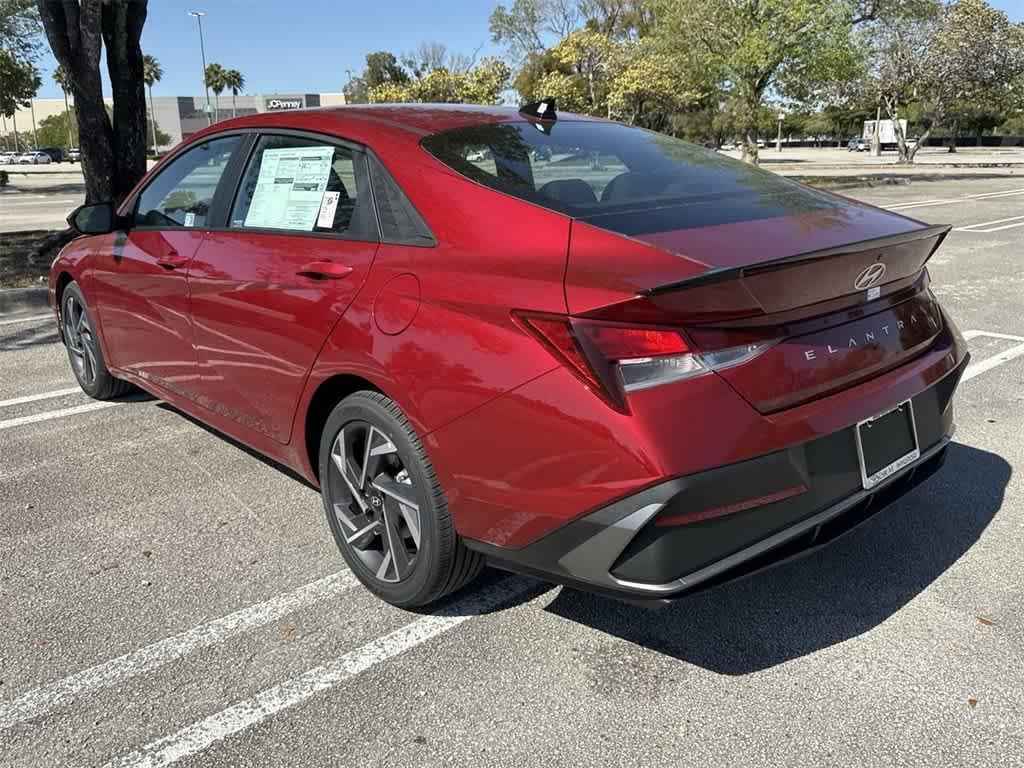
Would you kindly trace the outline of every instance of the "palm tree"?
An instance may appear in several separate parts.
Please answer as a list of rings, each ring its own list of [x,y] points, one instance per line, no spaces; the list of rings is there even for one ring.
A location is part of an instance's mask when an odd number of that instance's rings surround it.
[[[245,88],[245,80],[243,75],[238,70],[230,69],[224,73],[224,86],[232,92],[232,118],[236,117],[237,112],[236,105],[236,96]]]
[[[224,91],[226,86],[225,81],[225,70],[220,64],[212,63],[207,66],[205,73],[205,84],[214,92],[215,98],[215,111],[219,120],[219,94]]]
[[[143,79],[149,91],[150,111],[150,117],[152,125],[152,135],[154,152],[159,155],[159,150],[157,138],[157,130],[155,113],[152,90],[153,85],[161,80],[163,74],[162,69],[157,59],[149,54],[143,55],[144,75]]]
[[[72,124],[68,95],[72,88],[70,76],[62,67],[58,65],[53,74],[53,78],[63,92],[65,102],[66,116],[66,122],[68,138],[68,150],[74,147]]]

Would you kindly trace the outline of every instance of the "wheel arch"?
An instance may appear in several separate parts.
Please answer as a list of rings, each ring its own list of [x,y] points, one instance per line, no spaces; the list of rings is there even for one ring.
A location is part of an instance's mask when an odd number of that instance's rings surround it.
[[[61,317],[61,309],[64,292],[68,285],[75,280],[73,276],[67,269],[62,269],[58,274],[54,284],[54,308],[59,320]],[[62,322],[58,322],[58,335],[62,343],[64,342]]]
[[[378,386],[367,379],[357,375],[348,373],[337,373],[321,382],[311,396],[303,419],[303,442],[302,451],[314,478],[319,482],[319,448],[322,429],[333,408],[346,397],[358,391],[366,390],[387,394]]]

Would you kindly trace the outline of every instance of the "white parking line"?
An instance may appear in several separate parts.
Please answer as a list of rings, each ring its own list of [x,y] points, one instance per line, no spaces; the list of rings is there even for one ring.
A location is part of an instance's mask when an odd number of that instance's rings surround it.
[[[2,210],[17,207],[27,207],[32,206],[39,207],[47,205],[67,204],[77,202],[75,199],[58,199],[56,200],[49,200],[33,202],[5,203]]]
[[[1018,336],[997,332],[977,330],[970,330],[963,332],[964,339],[968,340],[981,336],[1014,341],[1024,342],[1024,336]]]
[[[165,737],[156,740],[136,751],[107,763],[105,768],[155,768],[169,765],[200,752],[226,738],[261,722],[274,714],[299,704],[464,623],[475,615],[491,611],[506,603],[525,596],[536,587],[537,582],[521,577],[508,577],[490,588],[474,593],[433,614],[429,614],[297,677],[275,686]]]
[[[890,210],[900,210],[917,207],[928,207],[972,200],[981,200],[1013,196],[1024,194],[1024,189],[1014,189],[1001,191],[973,194],[955,198],[937,199],[899,203],[884,207]]]
[[[975,363],[970,364],[964,372],[962,379],[965,382],[981,374],[1023,355],[1024,355],[1024,342],[1007,350]]]
[[[0,401],[0,408],[8,407],[52,398],[60,397],[82,392],[81,388],[76,386],[69,388],[50,391],[28,395]]]
[[[91,691],[120,683],[128,679],[153,670],[197,650],[208,647],[272,622],[284,616],[337,595],[359,583],[350,571],[334,574],[227,615],[82,671],[47,685],[31,690],[9,703],[0,704],[0,731],[48,713]]]
[[[39,321],[48,319],[51,320],[55,320],[54,314],[39,315],[8,319],[4,320],[0,320],[0,326],[12,325],[16,324]]]
[[[77,406],[20,417],[0,421],[0,430],[2,430],[79,414],[126,404],[126,402],[93,402]]]
[[[963,227],[957,227],[954,231],[974,233],[990,233],[1018,227],[1024,226],[1024,215],[1015,217],[970,225]],[[1001,226],[989,226],[992,224],[1000,223],[1009,221],[1017,222],[1010,224],[1004,224]]]

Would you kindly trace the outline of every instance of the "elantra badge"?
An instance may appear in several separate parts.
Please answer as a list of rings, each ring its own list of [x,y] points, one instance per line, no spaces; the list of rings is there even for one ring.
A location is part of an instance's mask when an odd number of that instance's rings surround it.
[[[864,269],[857,277],[854,283],[855,290],[864,290],[869,288],[879,282],[886,273],[886,265],[881,262],[876,262]]]

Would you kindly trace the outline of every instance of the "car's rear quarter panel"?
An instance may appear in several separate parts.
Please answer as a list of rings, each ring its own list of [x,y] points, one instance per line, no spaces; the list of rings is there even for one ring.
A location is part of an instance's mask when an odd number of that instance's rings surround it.
[[[567,217],[489,190],[453,173],[408,139],[380,137],[370,145],[430,227],[438,243],[433,247],[383,243],[378,251],[370,277],[326,343],[308,380],[292,444],[301,446],[306,439],[304,413],[317,390],[338,375],[356,375],[366,379],[398,403],[422,437],[558,366],[549,353],[515,323],[511,309],[565,313],[564,283],[570,224]],[[458,476],[461,457],[430,440],[427,447],[461,525]],[[412,319],[395,334],[395,318]]]

